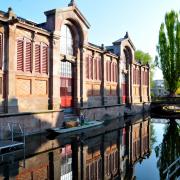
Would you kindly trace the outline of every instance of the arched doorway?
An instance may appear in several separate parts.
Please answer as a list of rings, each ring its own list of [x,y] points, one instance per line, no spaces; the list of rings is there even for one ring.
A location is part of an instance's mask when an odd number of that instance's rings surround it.
[[[131,83],[130,82],[131,72],[129,70],[129,66],[132,62],[132,54],[131,49],[127,46],[125,46],[124,53],[125,57],[122,63],[122,64],[124,71],[122,74],[122,81],[121,79],[122,85],[121,83],[122,91],[122,102],[126,104],[129,103],[129,97],[131,93],[129,91],[130,89],[129,88]]]
[[[73,72],[72,60],[74,56],[74,43],[72,30],[70,28],[67,24],[64,24],[61,29],[60,46],[60,54],[64,56],[60,63],[60,100],[61,102],[60,107],[64,109],[65,112],[72,112],[73,108],[73,88]],[[68,60],[67,58],[68,56]]]
[[[64,109],[64,112],[73,112],[77,114],[80,101],[78,100],[80,100],[79,96],[81,96],[80,90],[80,86],[79,84],[81,80],[80,79],[78,73],[82,67],[80,61],[82,61],[83,55],[82,56],[83,51],[81,51],[83,47],[84,41],[84,34],[83,30],[81,26],[78,22],[73,19],[67,19],[63,21],[60,32],[60,58],[61,56],[60,69],[61,73],[60,74],[60,103],[61,101],[60,107]]]

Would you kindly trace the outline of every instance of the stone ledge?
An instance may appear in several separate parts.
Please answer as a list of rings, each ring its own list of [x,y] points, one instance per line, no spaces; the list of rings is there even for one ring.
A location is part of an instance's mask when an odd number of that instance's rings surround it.
[[[0,118],[3,117],[19,116],[29,115],[36,114],[38,114],[50,113],[57,112],[62,112],[65,110],[47,110],[43,111],[39,111],[29,112],[25,112],[11,113],[4,113],[0,114]]]
[[[114,105],[107,105],[99,106],[85,107],[81,107],[80,110],[90,109],[99,108],[104,108],[113,107],[120,106],[124,106],[124,104],[116,104]]]

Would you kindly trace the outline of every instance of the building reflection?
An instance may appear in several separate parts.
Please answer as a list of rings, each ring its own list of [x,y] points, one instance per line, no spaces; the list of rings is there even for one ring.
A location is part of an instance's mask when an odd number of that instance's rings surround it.
[[[143,118],[132,121],[125,122],[124,127],[113,129],[108,130],[101,134],[95,135],[93,137],[89,137],[80,144],[81,148],[80,146],[81,153],[77,152],[77,155],[83,155],[83,157],[80,157],[81,161],[80,167],[79,171],[82,171],[78,177],[78,178],[83,179],[91,180],[106,179],[113,179],[117,178],[126,179],[130,179],[134,177],[134,166],[137,162],[141,162],[144,158],[150,154],[150,120],[148,116],[147,118],[143,119]],[[78,171],[77,169],[74,171]]]
[[[105,125],[99,129],[87,132],[87,134],[79,134],[59,136],[53,140],[47,140],[44,135],[40,144],[36,144],[36,146],[30,143],[26,151],[25,165],[23,168],[23,160],[22,153],[16,154],[13,164],[7,157],[7,161],[2,161],[0,165],[0,177],[6,179],[48,179],[59,179],[63,180],[78,179],[94,180],[107,179],[134,179],[134,167],[137,162],[141,161],[150,154],[150,119],[148,115],[147,117],[137,117],[132,120],[127,119],[127,120],[116,120],[112,123]]]

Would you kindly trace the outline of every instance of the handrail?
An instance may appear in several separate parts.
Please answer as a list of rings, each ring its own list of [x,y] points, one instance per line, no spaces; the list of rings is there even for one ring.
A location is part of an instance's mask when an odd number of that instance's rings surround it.
[[[180,97],[152,97],[152,102],[180,102]]]
[[[164,175],[167,171],[167,174],[166,179],[167,179],[171,178],[172,174],[173,176],[174,174],[180,167],[179,165],[172,173],[169,172],[171,168],[175,165],[176,165],[177,162],[178,164],[178,160],[180,164],[180,157],[177,159],[169,166],[163,171],[163,173]],[[170,174],[169,175],[169,173],[170,173]]]

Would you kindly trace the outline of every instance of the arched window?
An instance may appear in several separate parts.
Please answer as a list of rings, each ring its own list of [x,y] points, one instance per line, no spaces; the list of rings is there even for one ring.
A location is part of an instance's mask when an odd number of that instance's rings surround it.
[[[61,29],[61,33],[60,46],[60,50],[61,54],[69,55],[73,55],[73,39],[72,34],[70,29],[67,25],[63,25]]]

